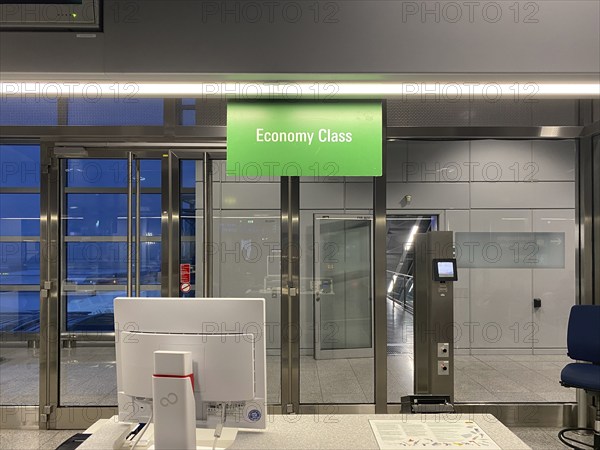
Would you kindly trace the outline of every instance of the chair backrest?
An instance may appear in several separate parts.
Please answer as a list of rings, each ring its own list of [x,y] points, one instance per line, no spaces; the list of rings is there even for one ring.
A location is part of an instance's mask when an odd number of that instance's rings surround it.
[[[576,305],[571,308],[568,325],[567,343],[569,357],[575,360],[585,361],[600,364],[600,305]]]

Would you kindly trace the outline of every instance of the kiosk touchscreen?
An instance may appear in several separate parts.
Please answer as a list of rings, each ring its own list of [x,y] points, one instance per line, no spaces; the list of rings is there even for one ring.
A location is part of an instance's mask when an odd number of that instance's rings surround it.
[[[456,259],[452,258],[446,259],[433,259],[433,280],[441,282],[452,281],[458,281]]]

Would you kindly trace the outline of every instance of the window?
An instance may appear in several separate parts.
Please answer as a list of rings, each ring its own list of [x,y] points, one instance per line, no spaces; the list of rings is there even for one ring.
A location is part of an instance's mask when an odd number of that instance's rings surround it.
[[[0,145],[0,332],[11,333],[34,333],[39,331],[40,247],[40,150],[38,146],[11,145]]]

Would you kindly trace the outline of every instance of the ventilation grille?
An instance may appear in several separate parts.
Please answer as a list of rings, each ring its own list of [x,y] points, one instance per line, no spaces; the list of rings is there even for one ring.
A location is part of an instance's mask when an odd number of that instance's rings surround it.
[[[433,100],[391,100],[387,101],[388,126],[440,127],[481,126],[566,126],[577,125],[578,105],[576,100],[536,100],[529,102],[516,102],[511,99],[504,99],[493,102],[483,100],[448,102],[437,102]]]
[[[208,99],[200,100],[197,100],[197,124],[203,126],[225,126],[227,123],[227,106],[225,100],[217,99]]]

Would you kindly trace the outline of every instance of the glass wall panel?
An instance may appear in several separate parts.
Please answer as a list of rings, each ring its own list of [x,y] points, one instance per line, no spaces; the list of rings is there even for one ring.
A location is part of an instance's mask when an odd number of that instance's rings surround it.
[[[374,399],[373,300],[372,291],[373,276],[372,255],[372,178],[353,178],[331,177],[316,178],[302,177],[300,184],[300,322],[301,351],[300,362],[300,403],[372,403]]]
[[[31,291],[0,291],[0,332],[29,333],[39,333],[39,292]]]
[[[469,141],[398,141],[388,143],[388,183],[387,192],[388,214],[439,211],[439,229],[454,231],[458,263],[458,281],[454,282],[455,361],[455,400],[459,402],[558,402],[575,400],[575,392],[559,385],[559,372],[566,363],[566,321],[570,306],[576,303],[575,280],[575,192],[576,142],[568,140],[537,141],[497,140]],[[535,306],[534,299],[540,299],[541,307]]]
[[[180,297],[202,297],[204,284],[203,275],[203,244],[204,240],[203,233],[203,162],[194,160],[181,160],[180,165],[180,264],[189,264],[190,270],[189,291],[185,292],[187,288],[180,287]]]
[[[39,194],[25,194],[21,193],[15,194],[4,193],[0,195],[0,235],[5,236],[33,236],[38,237],[40,234],[40,199]]]
[[[437,229],[437,216],[417,215],[401,215],[397,214],[388,214],[387,221],[387,249],[386,253],[387,265],[387,325],[388,403],[399,403],[402,396],[414,393],[414,279],[415,259],[413,242],[416,234]]]
[[[0,242],[0,284],[5,285],[35,285],[39,286],[40,280],[40,246],[39,242]]]
[[[280,323],[281,307],[280,192],[279,179],[263,180],[248,180],[241,178],[226,176],[225,161],[213,161],[213,170],[214,208],[212,253],[213,257],[213,294],[218,297],[265,298],[266,302],[267,388],[267,402],[273,404],[280,404],[281,380],[281,332]],[[202,247],[196,246],[196,255]]]
[[[63,218],[65,222],[67,236],[125,236],[127,232],[127,194],[86,193],[82,194],[67,194],[65,202],[65,214]],[[111,205],[110,209],[101,206],[103,205]]]
[[[142,188],[161,188],[161,161],[155,159],[153,160],[140,160],[140,167],[141,175],[140,182]]]
[[[3,145],[0,145],[0,187],[15,188],[33,188],[39,191],[40,179],[40,150],[39,146],[18,145]]]
[[[71,333],[62,339],[60,381],[60,404],[66,406],[113,405],[117,403],[114,340],[107,334],[114,331],[113,301],[116,296],[126,296],[128,279],[128,252],[127,233],[128,211],[127,183],[127,159],[70,159],[62,161],[64,190],[61,226],[64,241],[61,262],[61,314],[62,332]],[[132,173],[133,190],[137,180],[140,186],[140,291],[136,296],[160,296],[161,270],[161,160],[140,160],[140,179],[136,180]],[[136,271],[135,227],[131,226],[134,238],[131,259],[131,273],[134,278]],[[132,198],[132,226],[135,222],[136,200],[135,194]]]
[[[121,159],[69,159],[65,161],[65,186],[83,188],[119,187],[123,188],[127,188],[127,160]]]
[[[37,405],[39,401],[39,359],[40,300],[40,146],[12,145],[0,145],[0,405]],[[0,123],[4,125],[51,124],[56,116],[56,104],[44,104],[25,115],[25,110],[32,106],[30,101],[21,103],[4,99],[0,103]]]

